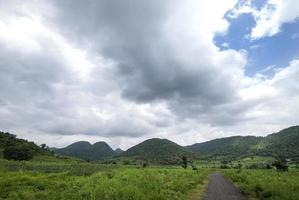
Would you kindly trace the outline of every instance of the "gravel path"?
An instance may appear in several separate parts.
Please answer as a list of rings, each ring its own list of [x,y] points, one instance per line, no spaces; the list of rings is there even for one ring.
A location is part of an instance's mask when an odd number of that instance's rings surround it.
[[[203,199],[204,200],[247,200],[247,199],[240,191],[240,190],[230,183],[222,174],[216,172],[211,175],[206,193]]]

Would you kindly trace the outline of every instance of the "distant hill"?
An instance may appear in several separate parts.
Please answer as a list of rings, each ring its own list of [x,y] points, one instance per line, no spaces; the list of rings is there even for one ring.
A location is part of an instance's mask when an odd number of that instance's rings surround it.
[[[294,126],[282,130],[277,133],[274,133],[269,135],[262,140],[260,144],[259,144],[261,149],[266,153],[264,154],[277,155],[284,155],[285,157],[292,158],[296,158],[296,160],[299,160],[299,126]]]
[[[181,161],[182,156],[185,156],[190,159],[194,159],[196,156],[194,153],[187,149],[173,142],[166,139],[153,138],[145,141],[130,148],[126,151],[121,154],[122,156],[126,157],[130,157],[147,162],[151,163],[160,164],[180,164],[182,160]]]
[[[87,160],[101,160],[112,157],[115,153],[113,150],[107,143],[103,142],[99,142],[95,143],[92,146],[89,142],[83,141],[79,141],[81,142],[76,142],[64,148],[58,149],[56,149],[52,150],[56,153],[63,155],[71,156],[81,158]]]
[[[262,137],[246,136],[233,136],[235,137],[230,137],[217,139],[206,142],[201,143],[197,143],[186,147],[187,148],[194,152],[198,153],[201,157],[227,157],[232,158],[240,156],[245,156],[251,153],[253,151],[250,151],[256,148],[256,147],[262,139]]]
[[[206,142],[201,143],[197,143],[186,147],[190,150],[197,153],[202,157],[207,158],[224,158],[233,159],[237,157],[242,157],[254,155],[271,156],[282,155],[289,158],[299,158],[299,126],[294,126],[269,135],[265,137],[245,136],[237,136],[217,139]]]
[[[118,148],[114,150],[115,154],[119,155],[120,154],[124,152],[122,149]]]
[[[106,142],[98,142],[92,145],[88,142],[82,141],[74,143],[64,148],[49,148],[44,145],[43,148],[32,142],[22,139],[16,138],[15,135],[8,133],[0,132],[0,157],[2,157],[3,148],[10,146],[22,146],[24,145],[30,148],[34,155],[46,155],[53,156],[50,151],[50,150],[58,154],[80,158],[87,160],[108,160],[113,157],[119,160],[126,158],[133,160],[137,160],[157,164],[177,164],[181,163],[181,157],[185,156],[192,160],[197,158],[208,159],[234,159],[244,157],[260,155],[261,156],[272,156],[280,155],[299,161],[299,126],[294,126],[282,130],[277,133],[271,134],[265,137],[245,136],[237,136],[217,139],[184,147],[166,139],[161,139],[155,138],[147,140],[130,148],[126,152],[119,149],[113,150]]]

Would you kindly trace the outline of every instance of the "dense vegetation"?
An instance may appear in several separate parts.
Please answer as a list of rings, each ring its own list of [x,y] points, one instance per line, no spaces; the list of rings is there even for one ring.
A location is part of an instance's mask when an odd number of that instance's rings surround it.
[[[279,155],[288,158],[295,160],[299,160],[299,126],[295,126],[283,130],[277,133],[271,134],[265,137],[243,136],[239,136],[224,138],[213,140],[207,142],[195,144],[187,147],[189,149],[199,154],[202,158],[225,159],[235,159],[240,157],[244,157],[257,155],[264,156],[270,156],[274,157]]]
[[[261,148],[259,152],[262,155],[283,155],[284,157],[291,158],[295,160],[299,161],[299,126],[295,126],[283,130],[277,133],[271,134],[264,138],[260,144],[259,144]]]
[[[250,155],[251,152],[255,147],[262,139],[262,137],[246,136],[245,137],[239,136],[235,136],[233,137],[232,137],[217,139],[202,143],[195,144],[190,146],[187,146],[187,148],[195,152],[196,152],[203,157],[218,157],[235,158],[239,156],[245,156]]]
[[[49,155],[52,153],[47,149],[46,145],[42,145],[42,147],[39,146],[32,142],[27,141],[27,140],[16,138],[16,136],[12,134],[5,132],[1,132],[0,130],[0,157],[2,156],[7,159],[18,160],[28,160],[32,159],[35,155]]]
[[[33,157],[33,153],[29,146],[25,145],[20,145],[16,146],[9,146],[5,148],[4,148],[3,152],[3,156],[5,159],[12,160],[20,160],[18,161],[25,160],[31,160]]]
[[[137,159],[142,160],[146,162],[157,164],[164,164],[168,165],[175,164],[181,164],[182,162],[182,157],[184,156],[191,160],[197,157],[195,155],[194,153],[179,145],[173,142],[166,139],[153,138],[145,141],[129,149],[122,154],[122,156],[129,157],[133,157]]]
[[[55,149],[54,152],[64,155],[77,157],[80,158],[87,160],[101,160],[112,157],[112,156],[116,154],[113,150],[107,143],[103,142],[98,142],[92,145],[88,142],[84,141],[80,141],[72,144],[64,148],[60,149]]]
[[[243,170],[239,171],[235,170],[223,170],[223,173],[245,193],[245,194],[254,199],[260,199],[283,200],[299,200],[299,170],[291,170],[287,172],[278,172],[274,170]]]

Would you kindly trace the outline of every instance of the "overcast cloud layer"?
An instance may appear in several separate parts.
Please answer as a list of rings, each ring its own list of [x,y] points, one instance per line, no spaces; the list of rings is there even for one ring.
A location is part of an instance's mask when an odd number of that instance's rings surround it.
[[[60,147],[79,140],[87,140],[93,142],[104,140],[114,147],[126,148],[147,138],[156,137],[167,138],[184,145],[230,135],[264,135],[288,126],[298,124],[299,116],[299,60],[290,60],[289,66],[280,66],[272,76],[258,73],[252,77],[246,76],[244,72],[248,61],[246,49],[238,51],[233,49],[220,50],[213,42],[214,34],[225,34],[229,27],[229,23],[224,17],[228,12],[233,19],[244,13],[251,13],[257,22],[250,35],[254,40],[264,37],[270,37],[278,33],[282,24],[294,22],[299,16],[297,0],[269,1],[263,8],[258,10],[249,3],[232,0],[186,0],[143,1],[137,0],[91,0],[87,1],[61,0],[54,1],[16,0],[5,0],[0,2],[0,129],[37,142]]]

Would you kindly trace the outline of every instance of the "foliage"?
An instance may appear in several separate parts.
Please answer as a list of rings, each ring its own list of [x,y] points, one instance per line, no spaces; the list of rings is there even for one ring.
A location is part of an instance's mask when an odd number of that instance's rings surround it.
[[[33,158],[33,154],[32,151],[29,146],[25,145],[20,145],[16,146],[10,146],[6,147],[3,151],[3,156],[5,159],[12,160],[20,160],[18,161],[25,160],[31,160]]]
[[[245,169],[272,169],[272,165],[269,163],[254,163],[245,167],[247,168]]]
[[[10,160],[29,160],[33,158],[33,156],[40,155],[51,155],[51,152],[46,148],[45,147],[47,146],[42,146],[45,148],[42,148],[34,143],[23,139],[16,138],[16,136],[7,132],[1,132],[0,130],[0,157],[4,156],[3,157]]]
[[[223,169],[228,169],[229,168],[228,163],[229,165],[229,161],[225,160],[222,160],[221,163],[220,168]]]
[[[181,165],[185,170],[187,168],[188,164],[187,157],[186,156],[182,156],[182,165]]]
[[[274,170],[262,170],[244,170],[240,171],[232,170],[223,170],[223,173],[234,183],[246,194],[251,198],[263,199],[280,200],[299,200],[299,180],[298,182],[299,176],[299,170],[291,170],[284,173],[280,173]]]
[[[280,156],[271,164],[279,171],[288,171],[288,164],[286,158],[285,158],[281,156]]]

